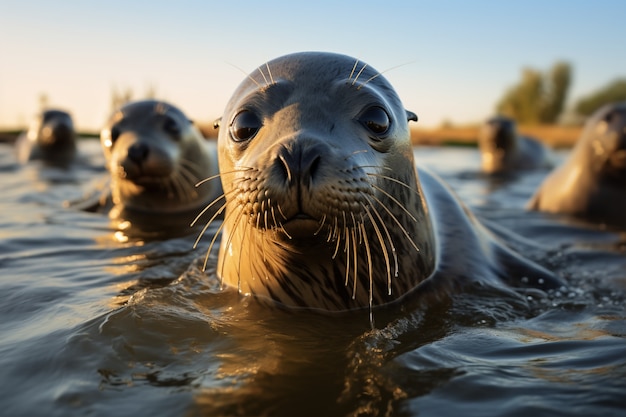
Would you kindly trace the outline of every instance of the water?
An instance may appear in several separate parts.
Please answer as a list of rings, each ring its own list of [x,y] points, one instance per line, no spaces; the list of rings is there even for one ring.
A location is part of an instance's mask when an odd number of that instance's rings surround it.
[[[473,148],[417,148],[418,161],[438,172],[483,220],[516,232],[520,236],[502,235],[518,250],[567,278],[568,286],[556,292],[514,295],[493,289],[475,288],[450,302],[426,310],[407,311],[399,316],[377,316],[378,328],[370,329],[367,313],[337,316],[268,309],[230,290],[221,291],[213,272],[215,257],[211,257],[207,274],[200,270],[209,238],[193,251],[194,234],[172,237],[133,237],[112,230],[106,216],[63,207],[63,201],[80,199],[104,174],[97,141],[85,140],[81,145],[91,164],[66,173],[37,166],[16,167],[9,145],[0,145],[0,181],[3,190],[0,205],[0,414],[8,416],[208,416],[225,415],[344,416],[357,415],[440,416],[589,416],[622,416],[626,414],[626,235],[523,210],[523,205],[546,173],[540,172],[492,181],[477,174],[478,155]]]

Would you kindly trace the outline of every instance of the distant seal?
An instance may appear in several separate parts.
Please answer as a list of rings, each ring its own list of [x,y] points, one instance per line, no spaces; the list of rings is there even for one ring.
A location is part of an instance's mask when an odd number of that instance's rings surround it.
[[[476,282],[507,280],[521,286],[522,277],[528,277],[532,284],[554,284],[557,280],[546,270],[522,258],[495,241],[441,182],[425,170],[416,171],[407,120],[417,120],[413,113],[406,111],[394,89],[378,71],[356,59],[334,53],[306,52],[280,57],[255,70],[236,89],[224,112],[218,140],[219,162],[225,202],[225,217],[221,227],[221,241],[216,272],[225,284],[238,288],[240,292],[289,306],[336,312],[372,308],[392,303],[412,293],[436,298]]]
[[[510,173],[522,170],[528,170],[544,168],[549,169],[552,165],[548,151],[542,143],[532,138],[518,135],[515,122],[510,118],[503,116],[495,116],[486,121],[480,131],[478,140],[481,157],[481,167],[483,172],[490,174]]]
[[[566,160],[543,181],[528,205],[530,209],[554,213],[567,214],[593,222],[607,224],[626,229],[626,102],[608,104],[596,111],[587,122],[582,134]]]
[[[45,163],[51,165],[65,166],[70,164],[76,158],[77,150],[76,135],[72,118],[70,114],[64,111],[55,109],[50,109],[42,112],[33,120],[28,130],[17,139],[16,146],[16,153],[18,161],[23,164],[33,160],[41,160]]]
[[[113,208],[110,214],[111,218],[127,219],[145,223],[155,222],[157,228],[175,218],[188,225],[203,207],[222,192],[218,180],[195,187],[198,183],[218,173],[215,145],[208,142],[181,110],[166,102],[154,100],[130,102],[114,112],[101,132],[101,144],[106,160],[106,165],[111,177],[110,189]]]

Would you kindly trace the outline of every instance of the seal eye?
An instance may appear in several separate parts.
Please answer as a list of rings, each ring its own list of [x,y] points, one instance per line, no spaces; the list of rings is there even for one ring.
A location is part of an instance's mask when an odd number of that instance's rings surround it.
[[[371,132],[378,136],[385,134],[388,130],[390,125],[390,118],[387,112],[382,108],[378,106],[374,106],[369,108],[359,116],[358,121]]]
[[[164,121],[163,126],[164,131],[174,136],[178,136],[179,135],[181,131],[180,127],[176,121],[172,118],[170,117],[166,117]]]
[[[241,142],[249,140],[253,138],[262,126],[262,124],[258,116],[250,110],[243,110],[236,115],[231,123],[230,130],[233,140],[237,142]]]

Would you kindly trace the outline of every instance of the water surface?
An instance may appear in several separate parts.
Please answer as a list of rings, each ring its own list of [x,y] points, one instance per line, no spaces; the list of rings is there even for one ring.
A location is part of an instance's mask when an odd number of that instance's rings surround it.
[[[547,172],[541,171],[508,178],[490,179],[477,174],[478,154],[474,148],[416,148],[417,161],[439,173],[483,221],[517,234],[501,236],[525,255],[562,275],[569,284],[555,292],[517,293],[477,287],[443,305],[375,317],[377,326],[372,330],[366,313],[335,317],[300,311],[273,310],[221,287],[214,274],[215,256],[211,256],[207,273],[200,270],[209,239],[204,239],[197,250],[192,250],[196,235],[131,237],[111,229],[107,216],[64,207],[63,201],[81,199],[105,175],[97,141],[85,140],[81,145],[91,164],[66,171],[43,169],[38,165],[16,166],[10,146],[0,143],[0,182],[3,190],[0,205],[0,393],[0,414],[10,416],[206,416],[227,415],[326,416],[377,415],[420,416],[590,416],[623,416],[626,412],[626,307],[626,238],[623,233],[543,214],[525,212],[523,206]]]

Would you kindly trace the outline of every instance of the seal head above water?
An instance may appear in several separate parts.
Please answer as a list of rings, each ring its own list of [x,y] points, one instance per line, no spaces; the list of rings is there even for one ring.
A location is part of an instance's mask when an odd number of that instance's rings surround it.
[[[565,161],[546,178],[535,193],[528,205],[529,209],[569,215],[596,223],[601,223],[626,229],[626,101],[604,106],[595,112],[587,122],[581,136]]]
[[[224,193],[225,218],[221,226],[221,241],[216,272],[225,284],[239,288],[240,292],[275,301],[288,306],[333,311],[351,310],[386,305],[415,292],[436,297],[478,280],[496,281],[500,277],[515,281],[524,276],[547,283],[551,276],[547,271],[521,258],[493,240],[437,178],[423,170],[416,171],[408,125],[417,116],[406,111],[392,86],[378,71],[354,58],[332,53],[306,52],[284,56],[271,61],[251,73],[235,91],[223,114],[218,142],[219,164]]]
[[[32,122],[28,130],[17,139],[16,146],[16,150],[17,158],[20,163],[26,163],[31,160],[40,160],[49,165],[67,166],[75,159],[77,152],[76,134],[72,118],[70,114],[64,111],[56,109],[49,109],[42,112]]]
[[[222,193],[218,182],[207,183],[197,187],[197,183],[218,173],[215,145],[206,140],[181,110],[166,102],[155,100],[143,100],[129,103],[114,112],[101,132],[101,144],[111,178],[110,188],[113,207],[110,217],[117,218],[149,219],[154,216],[162,222],[167,222],[167,218],[181,218],[181,222],[189,224],[201,208]]]
[[[481,157],[481,167],[483,172],[490,174],[512,173],[518,171],[552,167],[548,151],[542,143],[530,137],[520,136],[517,132],[515,121],[505,116],[495,116],[486,121],[480,131],[478,140]]]

